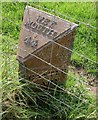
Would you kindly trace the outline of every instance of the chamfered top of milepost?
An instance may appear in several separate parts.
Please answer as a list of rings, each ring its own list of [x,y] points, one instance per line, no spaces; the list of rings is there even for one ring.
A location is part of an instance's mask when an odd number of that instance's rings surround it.
[[[23,61],[31,54],[40,50],[48,44],[50,43],[50,45],[53,40],[58,40],[59,38],[64,36],[66,32],[67,33],[70,32],[77,27],[78,27],[78,25],[74,23],[70,22],[66,20],[64,20],[54,15],[52,15],[43,11],[37,9],[29,6],[26,6],[25,13],[24,11],[24,16],[22,26],[22,28],[20,33],[19,44],[17,56],[17,59]]]

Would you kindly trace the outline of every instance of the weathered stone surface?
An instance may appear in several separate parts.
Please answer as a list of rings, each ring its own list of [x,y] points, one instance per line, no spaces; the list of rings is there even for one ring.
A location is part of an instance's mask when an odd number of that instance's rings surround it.
[[[63,48],[60,46],[52,42],[54,41],[70,49],[74,48],[73,47],[73,43],[75,35],[75,30],[77,26],[77,25],[68,21],[64,20],[60,18],[44,12],[28,6],[25,10],[23,22],[21,31],[20,35],[19,46],[17,55],[17,59],[26,66],[30,70],[26,70],[25,77],[26,75],[26,78],[32,81],[35,81],[36,83],[43,84],[47,85],[48,84],[44,79],[39,77],[32,72],[33,71],[37,72],[37,73],[42,75],[46,78],[50,80],[54,80],[59,81],[57,80],[64,82],[67,76],[68,68],[68,66],[70,62],[71,52],[67,49]],[[65,74],[59,70],[60,69],[66,72],[66,74]],[[48,64],[47,63],[50,63],[54,66],[52,66]],[[37,58],[33,56],[33,54],[37,56]],[[43,60],[47,62],[45,63],[46,62],[41,61]],[[37,59],[40,58],[42,59]],[[57,67],[58,69],[55,68]]]

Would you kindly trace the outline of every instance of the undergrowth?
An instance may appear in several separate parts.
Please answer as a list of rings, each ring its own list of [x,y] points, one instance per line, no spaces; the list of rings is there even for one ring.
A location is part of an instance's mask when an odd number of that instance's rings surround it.
[[[2,91],[3,95],[2,98],[3,110],[2,114],[3,116],[3,120],[70,120],[70,119],[74,120],[78,119],[83,120],[90,118],[96,119],[96,99],[94,94],[89,90],[90,86],[83,83],[87,82],[85,78],[80,76],[76,76],[73,72],[69,71],[70,76],[68,76],[67,80],[65,85],[57,84],[51,89],[48,90],[34,83],[22,78],[19,79],[18,72],[18,66],[19,68],[18,62],[16,59],[17,48],[19,36],[20,31],[22,22],[23,15],[26,4],[26,3],[19,2],[21,3],[8,3],[4,2],[6,3],[2,3],[2,57],[3,55],[2,62]],[[96,67],[96,63],[92,62],[91,61],[79,56],[75,52],[80,52],[78,53],[83,54],[94,61],[96,61],[96,47],[95,49],[96,44],[95,29],[86,26],[76,21],[77,19],[84,22],[89,23],[94,26],[95,26],[95,13],[94,4],[92,3],[64,3],[60,2],[62,3],[56,3],[56,9],[57,13],[59,12],[65,15],[66,16],[64,16],[57,14],[55,15],[62,17],[63,19],[67,19],[78,24],[79,24],[79,29],[78,27],[77,32],[74,44],[74,51],[71,60],[73,65],[82,67],[87,70],[87,72],[95,73]],[[51,10],[54,8],[54,3],[30,3],[31,6],[38,5],[43,6]],[[75,20],[70,19],[70,17],[74,18]],[[52,13],[53,15],[53,12],[49,12]],[[8,20],[10,19],[11,21]]]

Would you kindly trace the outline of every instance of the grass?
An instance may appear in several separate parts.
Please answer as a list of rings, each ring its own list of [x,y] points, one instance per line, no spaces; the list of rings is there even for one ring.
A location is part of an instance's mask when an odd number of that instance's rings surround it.
[[[68,78],[65,86],[59,85],[57,85],[61,87],[59,88],[64,88],[63,92],[62,89],[58,89],[55,87],[53,91],[48,91],[45,89],[41,89],[39,86],[24,79],[25,83],[21,83],[21,80],[19,80],[18,75],[18,63],[16,60],[16,55],[19,36],[22,22],[22,19],[26,3],[8,3],[4,2],[6,3],[2,3],[2,19],[3,17],[2,24],[2,52],[3,56],[2,69],[2,81],[3,87],[2,85],[3,97],[2,96],[3,104],[3,118],[4,120],[8,119],[17,120],[36,120],[34,119],[43,120],[53,120],[57,119],[60,120],[81,119],[93,118],[94,120],[96,117],[96,100],[95,95],[91,92],[89,90],[90,86],[83,84],[88,81],[82,76],[76,76],[72,71],[68,71],[70,75]],[[94,4],[92,3],[64,3],[60,2],[60,3],[53,4],[55,3],[35,3],[51,10],[54,8],[54,4],[57,12],[56,15],[62,17],[63,19],[67,19],[80,25],[78,29],[77,28],[77,33],[74,44],[74,52],[72,55],[71,61],[74,66],[79,66],[83,67],[86,71],[91,73],[94,75],[96,72],[96,63],[92,62],[91,61],[79,56],[75,52],[79,52],[79,53],[84,55],[88,58],[93,59],[91,60],[96,61],[96,36],[96,32],[94,28],[88,27],[76,21],[77,20],[87,23],[91,24],[92,26],[96,26],[96,12],[94,8]],[[34,88],[40,89],[40,92],[35,93]],[[57,14],[59,12],[65,15],[66,16],[64,16]],[[30,3],[30,5],[34,6],[36,4],[34,3]],[[78,79],[75,79],[71,77],[70,76],[77,78]],[[71,17],[75,19],[68,18]],[[68,92],[64,91],[66,90],[70,92]],[[44,8],[39,8],[42,9]],[[72,94],[69,93],[71,92]]]
[[[76,37],[74,47],[74,51],[75,51],[73,55],[72,56],[72,60],[78,63],[80,63],[84,64],[85,68],[85,69],[93,71],[95,71],[96,64],[93,61],[92,63],[88,61],[84,58],[77,55],[76,56],[76,52],[80,52],[79,53],[84,55],[88,58],[93,59],[91,60],[96,61],[96,29],[94,29],[90,27],[88,27],[82,24],[81,26],[81,23],[79,28],[78,28]],[[61,17],[65,19],[67,19],[73,22],[77,23],[76,19],[77,20],[88,23],[94,26],[96,26],[96,12],[95,7],[93,3],[63,3],[56,3],[56,8],[57,13],[59,12],[65,15],[65,16],[64,16],[57,14],[56,13],[56,15]],[[4,20],[3,29],[2,29],[4,33],[10,33],[10,36],[11,34],[13,38],[17,40],[19,36],[20,28],[22,26],[14,25],[17,24],[21,25],[22,19],[21,21],[24,11],[24,10],[26,3],[18,3],[18,5],[14,3],[11,7],[9,4],[11,3],[6,3],[6,6],[3,6],[2,10],[3,12],[3,17],[5,17],[13,21],[13,23],[12,22],[8,22],[8,20]],[[54,7],[54,3],[39,3],[38,5],[42,4],[41,5],[41,6],[46,7],[50,10],[52,10]],[[74,18],[76,20],[70,19],[68,18],[68,16]],[[53,12],[50,13],[54,14]],[[32,2],[31,5],[33,5]],[[70,9],[73,8],[73,10]],[[13,24],[14,22],[16,24]],[[11,30],[14,29],[14,31]],[[14,14],[15,12],[15,16]],[[79,6],[81,7],[78,7]],[[7,13],[9,14],[6,14]]]

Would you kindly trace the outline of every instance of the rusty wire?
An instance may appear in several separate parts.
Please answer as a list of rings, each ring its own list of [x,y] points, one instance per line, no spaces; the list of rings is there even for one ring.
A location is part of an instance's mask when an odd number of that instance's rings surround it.
[[[83,102],[86,102],[87,104],[86,98],[85,100],[80,98],[73,93],[63,87],[59,86],[53,82],[43,76],[43,75],[36,72],[30,69],[23,65],[24,68],[27,69],[38,76],[39,76],[45,80],[52,84],[60,89],[59,91],[62,92],[62,91],[66,92],[71,95],[77,98]],[[50,63],[49,63],[41,58],[37,56],[32,53],[30,53],[24,49],[20,48],[18,48],[26,52],[30,55],[36,58],[52,67],[65,74],[66,76],[66,74],[75,80],[78,80],[79,82],[87,85],[87,84],[88,83],[83,81],[79,78],[80,79],[76,78],[68,73],[67,73],[59,68],[51,64],[51,61],[50,62]],[[81,57],[82,57],[94,63],[98,63],[97,62],[89,58],[84,55],[81,54],[66,47],[60,44],[53,40],[51,40],[51,42],[63,48],[68,50],[73,53],[75,53]],[[39,85],[33,82],[27,81],[28,82],[32,84],[34,84],[41,90],[51,97],[55,100],[72,109],[74,109],[69,106],[69,105],[62,101],[60,101],[50,94],[42,89],[41,88]],[[66,17],[67,18],[71,18],[71,19],[76,21],[80,23],[78,24],[83,24],[88,27],[90,27],[94,29],[98,29],[96,27],[84,22],[78,21],[80,20],[75,20],[74,18],[67,16],[66,16],[63,14],[59,13],[55,11],[55,13]],[[17,24],[8,18],[3,18],[3,20],[7,20],[11,22],[11,23],[16,25],[20,27],[22,26],[19,24]],[[45,9],[46,10],[50,11],[50,10],[41,6],[34,5],[36,6],[36,7]],[[12,37],[10,36],[8,35],[8,37]],[[27,6],[29,4],[28,2]]]
[[[98,64],[97,62],[89,58],[84,55],[79,53],[76,51],[74,51],[68,48],[67,47],[60,44],[53,40],[50,41],[56,44],[65,49],[69,50],[71,52],[75,53],[81,57],[82,57],[94,63],[97,63]],[[3,20],[7,20],[16,25],[20,27],[22,26],[19,24],[14,23],[13,21],[7,18],[3,18]],[[70,33],[66,33],[66,35],[68,34]]]

